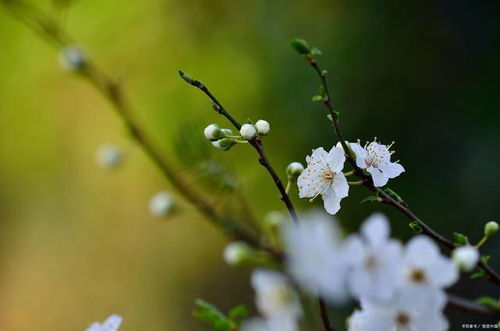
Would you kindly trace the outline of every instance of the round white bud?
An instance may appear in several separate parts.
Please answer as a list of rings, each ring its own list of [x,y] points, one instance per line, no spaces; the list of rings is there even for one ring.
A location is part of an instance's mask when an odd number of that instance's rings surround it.
[[[221,131],[220,127],[216,124],[209,124],[204,130],[204,135],[208,140],[213,141],[217,140],[223,137],[222,131]]]
[[[151,198],[149,202],[149,210],[152,215],[159,218],[163,218],[169,215],[173,211],[175,204],[171,194],[165,191],[160,191]]]
[[[223,135],[223,137],[234,136],[234,134],[232,130],[227,128],[223,128],[222,130],[221,128],[221,131]]]
[[[86,65],[87,61],[86,56],[82,50],[78,46],[72,45],[63,47],[60,51],[59,59],[62,67],[67,70],[73,71],[77,71],[83,69]]]
[[[238,242],[233,242],[229,244],[224,248],[223,253],[223,257],[226,263],[230,265],[238,265],[248,260],[251,255],[251,248],[247,244],[243,242],[237,241]]]
[[[492,236],[498,232],[499,230],[499,225],[497,222],[491,221],[485,225],[484,232],[485,236],[489,236],[488,237]]]
[[[291,180],[294,180],[298,178],[304,170],[304,166],[301,163],[297,162],[293,162],[289,164],[286,169],[286,172],[288,176]]]
[[[103,144],[97,149],[96,156],[96,160],[99,165],[104,168],[109,169],[115,169],[119,167],[123,162],[124,156],[122,150],[117,146],[113,144]]]
[[[466,271],[470,271],[474,269],[479,260],[479,252],[475,247],[471,246],[463,246],[461,247],[455,248],[452,254],[452,258],[455,263],[461,270]]]
[[[240,133],[242,137],[246,140],[251,140],[256,136],[257,132],[255,126],[252,124],[246,123],[241,126]]]
[[[229,150],[236,142],[233,140],[228,138],[224,138],[216,141],[213,141],[212,144],[215,148],[225,151]]]
[[[258,134],[263,136],[267,135],[270,131],[270,123],[264,120],[258,120],[255,125],[255,127],[257,131]]]

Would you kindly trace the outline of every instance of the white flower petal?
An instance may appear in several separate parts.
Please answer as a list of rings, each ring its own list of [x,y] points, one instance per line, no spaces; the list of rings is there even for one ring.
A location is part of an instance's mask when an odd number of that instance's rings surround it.
[[[390,232],[390,228],[388,220],[386,216],[380,213],[374,213],[362,224],[361,228],[361,232],[371,245],[375,246],[386,241],[389,237]]]
[[[336,147],[332,147],[332,148],[328,154],[328,155],[327,159],[330,170],[335,173],[341,172],[344,166],[345,161],[345,157],[343,149]]]
[[[379,167],[383,174],[385,176],[389,178],[394,178],[398,176],[403,172],[406,170],[398,163],[394,162],[388,162],[390,163],[381,164]]]
[[[351,143],[350,146],[353,152],[355,153],[356,157],[356,165],[361,168],[363,169],[366,168],[366,164],[365,159],[366,161],[367,154],[366,150],[358,143]]]
[[[349,186],[347,182],[347,180],[344,174],[340,172],[335,174],[333,179],[332,186],[335,192],[338,197],[343,198],[348,196]]]
[[[336,214],[340,209],[340,204],[341,198],[336,194],[335,190],[331,187],[328,187],[324,192],[322,196],[324,203],[324,207],[327,212],[332,215]]]
[[[366,170],[371,174],[373,182],[375,187],[381,187],[388,183],[388,178],[384,176],[382,172],[377,168],[372,167],[368,167]]]
[[[429,238],[423,235],[419,235],[414,237],[407,243],[406,254],[406,259],[410,262],[416,264],[420,264],[425,261],[433,260],[440,254],[437,245]]]
[[[457,267],[454,262],[450,259],[439,256],[429,267],[427,271],[428,275],[431,279],[434,286],[441,288],[450,286],[458,280],[459,276],[459,272]]]

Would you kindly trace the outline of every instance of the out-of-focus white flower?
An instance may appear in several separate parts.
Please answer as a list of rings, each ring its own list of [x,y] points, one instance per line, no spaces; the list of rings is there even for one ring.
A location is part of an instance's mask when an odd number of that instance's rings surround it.
[[[120,147],[116,145],[112,144],[102,144],[98,149],[96,155],[96,159],[98,164],[103,167],[109,169],[114,169],[119,167],[123,163],[124,155]]]
[[[356,164],[359,168],[364,169],[371,174],[374,186],[381,187],[385,185],[390,178],[395,178],[405,171],[403,167],[399,163],[390,161],[392,152],[389,149],[392,145],[387,146],[374,141],[362,147],[359,142],[357,143],[351,143],[350,146],[356,157]]]
[[[349,276],[347,277],[350,290],[355,297],[359,299],[364,299],[376,302],[385,302],[390,301],[398,284],[399,269],[401,262],[401,244],[396,240],[389,239],[390,229],[389,222],[385,216],[377,213],[368,218],[363,224],[361,228],[361,237],[357,235],[351,235],[347,240],[345,247],[345,259],[350,267]]]
[[[267,135],[270,131],[270,123],[264,120],[258,120],[255,125],[255,127],[257,131],[258,134],[263,136]]]
[[[333,147],[328,153],[321,147],[314,150],[311,156],[306,156],[307,167],[298,178],[297,182],[299,190],[299,196],[302,198],[314,198],[321,194],[324,202],[324,207],[328,213],[333,214],[337,213],[340,208],[340,202],[342,198],[347,197],[349,188],[347,181],[342,171],[344,166],[345,158],[343,150],[337,147]]]
[[[252,124],[246,123],[241,126],[240,131],[241,136],[246,140],[250,140],[254,138],[257,134],[257,131],[254,125]]]
[[[435,242],[422,234],[411,239],[406,246],[402,263],[402,286],[407,286],[414,287],[416,291],[422,293],[429,290],[431,296],[436,291],[452,285],[458,280],[458,270],[452,260],[442,255],[441,254]]]
[[[225,261],[230,265],[237,265],[247,261],[249,257],[251,257],[252,253],[252,249],[245,242],[237,241],[238,242],[233,242],[229,244],[224,248],[223,255]]]
[[[362,310],[354,313],[348,320],[348,330],[351,331],[411,331],[443,331],[448,329],[448,324],[446,319],[442,313],[442,310],[446,302],[444,294],[441,293],[437,301],[418,300],[422,298],[415,298],[415,291],[407,291],[403,289],[398,294],[395,299],[384,305],[380,304],[370,305],[362,302]]]
[[[85,330],[87,331],[114,331],[118,330],[120,325],[122,321],[122,317],[118,315],[110,315],[105,321],[101,323],[97,322],[94,322],[90,327]]]
[[[220,127],[216,124],[209,124],[204,130],[204,134],[205,138],[211,141],[214,141],[220,139],[224,137],[223,132],[222,132]]]
[[[283,229],[282,234],[287,256],[287,267],[290,273],[298,283],[302,287],[316,295],[320,295],[332,303],[339,304],[345,303],[348,298],[348,289],[346,281],[347,267],[342,250],[339,227],[329,215],[321,211],[314,210],[301,215],[301,222],[297,224],[288,223]]]
[[[282,274],[278,272],[266,270],[257,270],[253,272],[251,282],[256,294],[256,305],[260,313],[264,316],[266,323],[269,327],[269,330],[276,331],[280,330],[285,331],[294,331],[298,330],[298,320],[301,316],[302,312],[298,297],[287,278]]]
[[[479,252],[475,247],[471,246],[460,246],[462,247],[455,248],[452,254],[452,258],[455,263],[461,270],[466,271],[470,271],[474,269],[479,260]]]
[[[64,47],[60,50],[59,59],[62,67],[67,70],[73,71],[77,71],[84,68],[86,64],[87,59],[85,54],[78,46],[74,45],[69,45]]]
[[[175,206],[174,200],[170,193],[164,191],[160,191],[153,196],[150,200],[149,205],[149,209],[151,214],[156,217],[161,218],[168,216],[173,210]]]

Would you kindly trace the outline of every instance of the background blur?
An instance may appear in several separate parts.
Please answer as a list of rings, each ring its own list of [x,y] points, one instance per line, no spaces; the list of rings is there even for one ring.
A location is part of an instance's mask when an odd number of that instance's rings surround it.
[[[478,241],[485,221],[499,220],[500,111],[500,7],[496,1],[341,1],[321,0],[301,1],[97,0],[83,0],[73,3],[65,13],[66,28],[105,70],[123,79],[139,120],[163,149],[183,167],[174,141],[189,126],[196,128],[191,138],[204,144],[201,130],[209,123],[227,124],[212,111],[206,98],[178,78],[176,70],[181,68],[207,84],[237,118],[268,119],[273,129],[266,141],[272,163],[281,170],[292,160],[303,160],[313,147],[333,145],[335,141],[321,105],[310,101],[318,86],[315,75],[287,44],[292,37],[302,37],[323,49],[322,66],[328,69],[335,102],[346,135],[350,140],[379,138],[384,142],[396,141],[395,150],[407,172],[390,183],[428,223],[450,238],[453,231],[461,231]],[[238,270],[224,265],[220,254],[226,239],[189,207],[166,222],[153,219],[147,212],[147,201],[157,190],[170,188],[152,164],[126,136],[123,127],[106,101],[91,87],[60,69],[56,52],[25,27],[10,18],[0,6],[0,227],[0,330],[81,330],[94,320],[102,320],[113,312],[125,316],[122,330],[202,330],[207,328],[191,318],[194,298],[201,297],[225,309],[241,302],[252,305],[252,294],[248,281],[248,270]],[[268,211],[282,208],[271,181],[257,163],[254,150],[238,145],[228,153],[207,149],[239,176],[239,184],[259,219]],[[345,227],[352,230],[376,208],[358,205],[369,192],[355,187],[338,215]],[[121,169],[112,173],[96,166],[94,156],[96,148],[107,141],[124,147],[128,159]],[[487,294],[500,294],[485,281],[463,281],[451,291],[472,298]],[[383,206],[376,206],[390,215],[396,235],[406,240],[411,234],[406,218]],[[454,313],[451,323],[454,330],[463,322],[476,322],[476,318]],[[499,252],[500,239],[487,243],[484,251]],[[48,11],[56,9],[49,0],[35,2]],[[343,316],[334,317],[338,325],[343,325]],[[309,203],[295,200],[304,209]],[[500,270],[498,259],[491,263]]]

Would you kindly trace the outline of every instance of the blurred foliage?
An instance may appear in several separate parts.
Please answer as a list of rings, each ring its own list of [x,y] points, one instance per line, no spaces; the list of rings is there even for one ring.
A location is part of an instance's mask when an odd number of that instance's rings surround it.
[[[205,82],[239,120],[267,118],[273,129],[265,140],[272,162],[282,175],[289,161],[302,161],[314,146],[335,144],[322,104],[310,102],[318,87],[314,74],[290,48],[289,39],[300,36],[322,49],[321,65],[330,72],[330,85],[347,139],[371,140],[374,135],[384,142],[396,141],[396,155],[408,171],[390,184],[423,219],[450,238],[454,230],[467,235],[473,243],[481,238],[484,222],[498,220],[500,116],[500,61],[500,4],[494,1],[412,1],[398,2],[301,0],[204,1],[194,0],[106,1],[32,0],[55,15],[98,63],[124,81],[137,117],[170,158],[174,158],[180,167],[192,159],[194,165],[209,155],[194,149],[205,143],[201,130],[209,123],[227,124],[213,111],[205,97],[178,79],[177,71],[180,67]],[[189,208],[166,223],[154,221],[147,213],[146,202],[157,190],[170,187],[141,152],[128,138],[110,106],[90,87],[59,69],[56,53],[23,26],[0,11],[0,183],[0,287],[0,330],[77,330],[114,312],[125,316],[123,330],[202,330],[190,315],[193,297],[203,297],[226,310],[237,302],[252,303],[247,274],[225,266],[220,259],[223,237]],[[228,154],[208,149],[216,161],[235,175],[258,219],[271,209],[283,209],[272,183],[256,161],[255,151],[237,145]],[[347,229],[354,229],[373,210],[381,209],[391,217],[395,234],[405,239],[413,234],[403,216],[379,204],[359,205],[369,192],[355,188],[338,216]],[[102,142],[115,142],[125,147],[128,161],[119,172],[109,174],[94,165],[94,152]],[[471,298],[499,292],[480,280],[463,280],[452,292]],[[499,251],[499,240],[492,240],[484,246],[485,253]],[[187,122],[193,131],[192,141],[180,142]],[[451,325],[475,321],[474,317],[455,315]],[[298,206],[305,209],[309,203],[295,199]],[[338,326],[343,324],[344,316],[334,316]],[[498,260],[489,263],[499,270]]]

